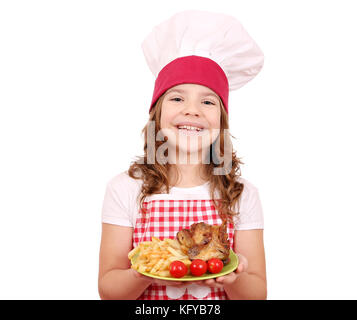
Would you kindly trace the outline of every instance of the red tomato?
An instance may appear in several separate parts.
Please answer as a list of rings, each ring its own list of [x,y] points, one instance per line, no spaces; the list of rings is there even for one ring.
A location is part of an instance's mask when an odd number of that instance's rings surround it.
[[[196,276],[200,276],[206,272],[207,270],[207,263],[204,261],[200,259],[196,259],[194,260],[193,260],[190,266],[190,270],[192,274],[192,275]]]
[[[183,262],[179,261],[173,261],[170,265],[170,273],[173,277],[177,278],[181,278],[182,277],[186,274],[188,270],[186,266]]]
[[[207,265],[208,263],[208,268],[209,272],[214,273],[218,273],[222,270],[223,266],[223,264],[222,260],[215,258],[211,258],[213,259],[208,260]]]

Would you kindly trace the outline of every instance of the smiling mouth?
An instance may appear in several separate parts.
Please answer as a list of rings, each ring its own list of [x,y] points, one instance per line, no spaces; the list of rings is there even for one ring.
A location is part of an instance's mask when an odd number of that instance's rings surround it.
[[[179,131],[194,132],[201,132],[205,130],[205,128],[201,128],[192,126],[188,126],[184,125],[185,126],[176,126],[176,127]]]
[[[204,136],[208,133],[208,129],[204,128],[193,128],[195,129],[182,128],[174,127],[177,131],[177,135],[180,136],[188,137],[192,136],[193,137],[195,136],[200,137]]]

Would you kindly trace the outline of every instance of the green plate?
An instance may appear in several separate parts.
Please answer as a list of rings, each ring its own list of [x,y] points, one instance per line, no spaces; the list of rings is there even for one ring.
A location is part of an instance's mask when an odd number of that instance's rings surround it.
[[[220,273],[213,274],[209,273],[209,271],[201,276],[194,276],[190,274],[185,276],[181,278],[170,277],[166,277],[154,275],[148,272],[139,272],[142,274],[149,277],[165,280],[180,281],[193,281],[204,280],[208,279],[215,278],[225,275],[232,272],[238,267],[238,263],[239,261],[237,256],[231,248],[229,258],[230,258],[230,262],[224,266]],[[134,264],[139,254],[139,253],[135,254],[131,260],[131,263]]]

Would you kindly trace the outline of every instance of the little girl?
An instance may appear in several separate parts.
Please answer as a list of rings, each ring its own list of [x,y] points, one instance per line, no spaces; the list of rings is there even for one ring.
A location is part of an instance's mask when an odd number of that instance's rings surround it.
[[[108,299],[267,299],[264,245],[263,240],[263,215],[257,187],[240,176],[240,160],[233,151],[228,129],[228,92],[239,88],[256,76],[263,66],[263,53],[235,18],[229,15],[193,10],[178,13],[154,28],[141,45],[147,62],[156,78],[154,92],[149,111],[149,120],[143,131],[145,137],[144,156],[133,162],[128,170],[117,175],[108,182],[102,210],[102,237],[101,241],[98,285],[100,298]],[[218,225],[226,221],[231,249],[239,256],[239,266],[233,273],[213,279],[188,282],[160,280],[145,276],[130,268],[128,253],[142,241],[150,241],[152,237],[163,238],[175,238],[178,231],[200,221],[212,225]]]

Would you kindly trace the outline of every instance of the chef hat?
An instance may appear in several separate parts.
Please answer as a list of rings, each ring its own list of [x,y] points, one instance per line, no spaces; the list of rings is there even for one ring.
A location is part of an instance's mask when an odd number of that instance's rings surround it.
[[[221,98],[225,108],[228,113],[228,93],[241,87],[257,75],[263,66],[264,57],[262,52],[240,23],[232,16],[226,14],[195,10],[188,10],[177,13],[152,29],[142,43],[142,48],[147,64],[156,78],[153,96],[149,111],[150,111],[158,99],[165,91],[178,84],[189,83],[201,84],[211,89]]]

